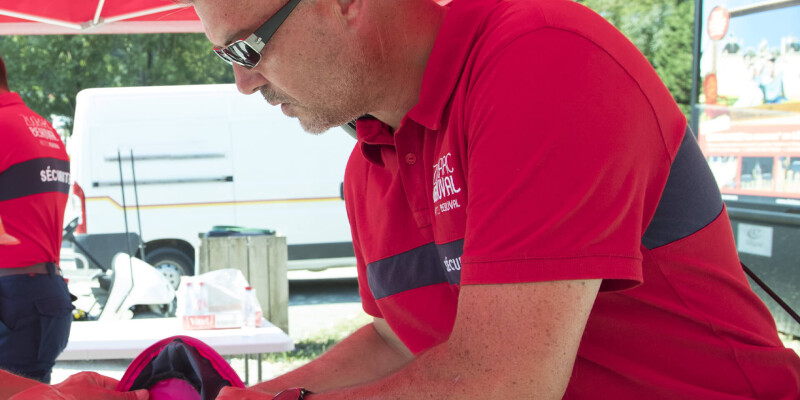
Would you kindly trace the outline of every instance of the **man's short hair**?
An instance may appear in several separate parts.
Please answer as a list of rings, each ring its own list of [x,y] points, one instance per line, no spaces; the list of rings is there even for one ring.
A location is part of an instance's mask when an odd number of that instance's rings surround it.
[[[5,65],[2,58],[2,55],[0,55],[0,88],[8,90],[9,89],[8,85],[7,76]]]

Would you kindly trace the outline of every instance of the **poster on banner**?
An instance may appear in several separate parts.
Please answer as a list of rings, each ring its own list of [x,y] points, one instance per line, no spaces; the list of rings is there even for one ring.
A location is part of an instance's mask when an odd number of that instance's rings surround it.
[[[793,0],[708,0],[703,3],[703,25],[701,47],[698,139],[725,199],[739,201],[800,207],[800,23],[800,2]]]

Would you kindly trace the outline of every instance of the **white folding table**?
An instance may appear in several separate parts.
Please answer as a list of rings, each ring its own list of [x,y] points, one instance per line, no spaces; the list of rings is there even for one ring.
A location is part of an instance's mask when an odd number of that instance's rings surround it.
[[[105,321],[85,321],[73,322],[67,346],[56,361],[79,360],[125,359],[134,358],[151,345],[160,340],[171,336],[182,335],[193,337],[201,340],[210,346],[221,355],[246,355],[245,366],[247,366],[247,354],[259,354],[259,381],[261,377],[261,366],[260,362],[262,353],[290,351],[294,349],[293,341],[287,334],[264,319],[261,327],[248,330],[238,329],[184,330],[179,319],[175,318],[144,319]]]

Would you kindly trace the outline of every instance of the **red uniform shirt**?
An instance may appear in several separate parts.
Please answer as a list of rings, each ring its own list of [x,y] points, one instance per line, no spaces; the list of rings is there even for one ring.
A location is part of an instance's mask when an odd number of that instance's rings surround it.
[[[565,398],[573,399],[678,399],[797,398],[800,393],[800,358],[780,343],[770,313],[750,288],[740,266],[730,225],[715,182],[679,108],[645,58],[614,27],[584,7],[571,1],[499,0],[455,0],[438,35],[422,81],[421,99],[394,133],[377,120],[361,119],[358,125],[359,144],[349,160],[345,182],[364,310],[385,320],[415,354],[448,339],[452,329],[460,285],[583,279],[604,279],[587,325]]]
[[[58,134],[46,120],[26,107],[17,92],[0,93],[0,216],[7,232],[22,243],[15,245],[0,245],[0,268],[24,267],[43,262],[59,262],[63,221],[70,179],[69,161],[63,144]]]

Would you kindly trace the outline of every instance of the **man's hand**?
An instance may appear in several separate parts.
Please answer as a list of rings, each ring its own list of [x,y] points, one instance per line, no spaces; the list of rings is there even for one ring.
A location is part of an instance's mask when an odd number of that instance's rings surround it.
[[[118,392],[114,391],[118,381],[112,378],[104,376],[94,372],[82,372],[71,376],[63,382],[55,385],[40,384],[23,391],[10,398],[10,400],[147,400],[149,396],[147,390],[139,390],[131,392]]]
[[[244,389],[232,387],[229,386],[222,389],[216,399],[219,400],[268,400],[273,399],[274,395],[250,389]]]

